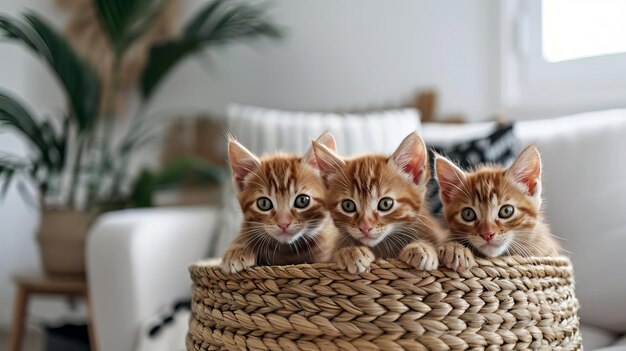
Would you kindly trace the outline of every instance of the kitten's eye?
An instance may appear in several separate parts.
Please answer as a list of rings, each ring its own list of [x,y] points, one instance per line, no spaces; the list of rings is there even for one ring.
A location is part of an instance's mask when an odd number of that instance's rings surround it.
[[[351,200],[343,200],[341,204],[342,210],[348,213],[352,213],[356,211],[356,204]]]
[[[306,195],[302,194],[296,197],[294,204],[295,207],[301,209],[305,208],[309,205],[310,201],[310,197]]]
[[[394,203],[394,200],[388,197],[384,197],[386,198],[381,199],[378,204],[378,210],[383,211],[389,211],[392,207]]]
[[[498,216],[503,219],[509,218],[513,215],[514,211],[514,207],[511,205],[505,205],[501,207],[499,211]]]
[[[474,210],[468,207],[462,210],[461,215],[462,219],[468,222],[471,222],[475,220],[476,218],[476,214]]]
[[[272,203],[270,199],[266,197],[261,197],[256,202],[259,209],[263,211],[268,211],[272,209],[273,207]]]

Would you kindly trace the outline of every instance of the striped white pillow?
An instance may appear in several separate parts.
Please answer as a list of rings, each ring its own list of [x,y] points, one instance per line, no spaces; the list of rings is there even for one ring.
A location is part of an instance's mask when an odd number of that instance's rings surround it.
[[[315,138],[325,131],[330,131],[336,138],[338,146],[338,152],[343,155],[351,155],[368,152],[391,153],[399,144],[406,135],[413,131],[420,131],[421,127],[418,110],[410,108],[363,113],[324,113],[288,111],[236,104],[231,104],[228,109],[227,124],[228,130],[244,145],[252,151],[259,154],[274,152],[278,150],[299,153],[305,152],[310,146],[310,139]]]

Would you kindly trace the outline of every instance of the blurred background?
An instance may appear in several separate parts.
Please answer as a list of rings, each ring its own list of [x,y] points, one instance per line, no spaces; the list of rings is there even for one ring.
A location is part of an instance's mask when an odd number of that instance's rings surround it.
[[[15,350],[182,350],[189,293],[186,265],[204,257],[217,257],[236,233],[239,215],[226,164],[224,131],[229,131],[254,152],[305,151],[309,139],[328,129],[336,135],[340,153],[389,152],[412,130],[418,130],[431,148],[437,148],[468,165],[484,162],[508,163],[523,144],[535,143],[542,153],[544,165],[545,213],[575,265],[586,349],[626,349],[626,281],[622,268],[626,263],[626,220],[623,215],[626,201],[626,49],[626,2],[618,0],[395,0],[285,0],[261,1],[144,0],[4,0],[0,5],[0,349]]]

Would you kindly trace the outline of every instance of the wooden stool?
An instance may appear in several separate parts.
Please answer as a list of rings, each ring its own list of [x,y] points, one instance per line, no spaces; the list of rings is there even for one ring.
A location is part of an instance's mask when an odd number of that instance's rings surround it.
[[[8,351],[19,351],[24,333],[25,322],[28,305],[28,300],[32,294],[47,295],[58,295],[78,297],[84,298],[88,307],[89,319],[88,324],[91,349],[93,351],[97,349],[93,319],[93,310],[92,312],[86,281],[84,277],[44,276],[33,276],[20,275],[14,277],[14,282],[16,286],[16,293],[11,335],[9,339],[9,347]]]

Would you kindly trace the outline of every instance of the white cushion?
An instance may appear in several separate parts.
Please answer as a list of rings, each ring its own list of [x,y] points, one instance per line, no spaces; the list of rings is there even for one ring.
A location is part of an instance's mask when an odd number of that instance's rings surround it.
[[[161,307],[189,295],[190,280],[187,268],[189,264],[206,256],[213,240],[219,213],[216,208],[206,207],[179,207],[168,208],[131,209],[106,213],[100,216],[91,227],[87,236],[86,254],[87,262],[87,276],[90,288],[99,350],[134,351],[136,337],[141,323]]]
[[[622,349],[626,349],[626,336],[622,336],[611,346],[618,346],[624,348]]]
[[[601,328],[596,327],[588,325],[581,323],[581,330],[583,341],[583,345],[585,350],[596,350],[605,347],[613,345],[616,340],[616,335]]]
[[[621,339],[621,340],[614,344],[610,346],[601,348],[594,349],[592,348],[587,348],[587,346],[585,346],[585,350],[602,351],[626,351],[626,341],[623,340],[625,339]]]
[[[580,316],[584,322],[619,333],[626,332],[626,258],[626,172],[626,110],[612,110],[578,115],[542,121],[531,121],[519,123],[516,133],[527,143],[534,142],[542,153],[544,168],[545,213],[550,220],[554,234],[564,238],[563,243],[573,260],[577,282],[577,295],[581,302]]]

